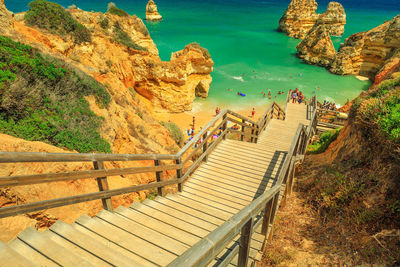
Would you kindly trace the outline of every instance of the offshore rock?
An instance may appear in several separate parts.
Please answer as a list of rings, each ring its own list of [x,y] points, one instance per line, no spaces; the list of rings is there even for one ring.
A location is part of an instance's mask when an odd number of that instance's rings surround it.
[[[335,56],[336,52],[329,34],[329,26],[324,24],[315,24],[314,26],[307,35],[297,46],[297,55],[305,61],[310,64],[314,64],[326,67],[330,65]]]
[[[146,6],[146,20],[153,21],[158,21],[162,20],[162,16],[158,13],[158,10],[156,5],[154,1],[153,0],[149,0],[149,1]]]
[[[395,18],[369,31],[354,34],[347,38],[340,48],[331,66],[330,71],[336,74],[344,75],[348,74],[364,76],[373,80],[378,71],[384,66],[385,62],[396,54],[396,50],[400,48],[400,16],[396,16]]]
[[[318,6],[317,2],[314,0],[292,0],[287,9],[280,20],[278,30],[283,32],[292,37],[299,39],[303,39],[307,33],[311,30],[315,23],[318,18],[318,15],[315,11]]]
[[[283,32],[292,37],[299,39],[304,39],[307,34],[317,22],[320,23],[326,24],[330,35],[341,36],[344,32],[344,26],[346,23],[346,15],[343,6],[337,2],[330,2],[325,13],[319,15],[316,12],[318,5],[315,0],[293,0],[290,4],[279,22],[278,30]]]
[[[343,35],[344,31],[344,27],[346,23],[346,15],[345,11],[343,7],[340,3],[336,2],[331,2],[328,4],[327,11],[319,16],[319,21],[322,23],[326,25],[328,30],[329,34],[335,36],[339,36]]]

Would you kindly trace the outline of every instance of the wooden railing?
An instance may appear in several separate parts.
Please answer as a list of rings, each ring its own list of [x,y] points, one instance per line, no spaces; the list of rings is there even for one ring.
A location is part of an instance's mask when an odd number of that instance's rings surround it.
[[[251,237],[256,228],[262,224],[261,233],[266,236],[266,241],[272,237],[272,229],[277,209],[281,203],[281,206],[285,204],[287,196],[292,192],[296,162],[303,159],[307,145],[311,136],[316,130],[317,113],[316,104],[316,98],[311,102],[312,114],[310,124],[306,127],[302,124],[299,125],[286,158],[284,162],[282,170],[279,175],[277,183],[270,189],[256,199],[238,213],[204,238],[171,263],[169,266],[206,266],[223,250],[232,242],[236,236],[240,235],[238,245],[233,248],[225,258],[223,262],[219,263],[219,266],[225,266],[229,264],[234,257],[238,254],[238,266],[247,266],[249,255]],[[267,242],[263,242],[265,247]]]
[[[98,184],[99,192],[90,193],[10,206],[0,208],[0,218],[37,211],[101,199],[105,209],[112,210],[111,197],[119,195],[157,188],[157,194],[163,195],[164,186],[177,185],[179,191],[182,191],[182,184],[196,168],[198,168],[202,161],[207,161],[207,157],[223,139],[227,138],[228,133],[239,135],[241,141],[257,142],[259,134],[264,130],[271,118],[285,119],[285,112],[274,101],[268,108],[259,121],[255,122],[248,118],[229,110],[224,110],[210,122],[190,141],[175,155],[149,154],[95,154],[73,153],[50,153],[28,152],[0,152],[0,163],[15,163],[40,162],[44,163],[59,162],[92,162],[94,168],[90,170],[56,173],[31,174],[0,177],[0,188],[81,179],[96,179]],[[147,184],[143,184],[109,190],[107,176],[113,176],[135,174],[141,173],[154,173],[157,181]],[[148,161],[153,162],[154,166],[106,169],[103,162],[125,162],[127,161]],[[164,172],[172,170],[176,171],[176,178],[164,180],[163,176]],[[228,121],[241,126],[241,131],[228,128]],[[189,160],[193,160],[192,164],[188,166]],[[198,157],[195,155],[201,153]]]

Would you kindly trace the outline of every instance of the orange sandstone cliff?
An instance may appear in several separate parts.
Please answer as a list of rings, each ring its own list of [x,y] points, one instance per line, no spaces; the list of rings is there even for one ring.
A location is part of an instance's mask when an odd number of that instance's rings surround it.
[[[213,62],[207,51],[196,44],[187,45],[182,51],[173,54],[170,62],[164,62],[159,58],[157,49],[141,19],[135,16],[123,17],[107,14],[88,12],[77,9],[69,10],[73,16],[90,30],[93,39],[90,43],[76,44],[67,37],[61,37],[37,28],[25,25],[22,14],[11,15],[4,6],[4,1],[0,0],[0,17],[1,33],[10,36],[13,40],[26,43],[64,61],[69,65],[80,69],[105,85],[111,97],[111,101],[107,107],[98,106],[93,96],[86,97],[91,109],[95,114],[104,118],[100,131],[101,135],[110,143],[113,153],[122,153],[137,154],[156,153],[169,154],[177,152],[179,148],[166,129],[153,118],[152,111],[180,112],[191,109],[196,94],[206,98],[210,84]],[[0,190],[0,207],[98,191],[96,182],[92,179],[80,180],[6,188]],[[4,219],[0,219],[0,228],[4,230],[0,234],[0,240],[7,241],[27,226],[33,226],[37,228],[48,227],[58,219],[71,222],[83,214],[95,215],[102,207],[101,201],[93,201]],[[92,164],[78,163],[24,163],[20,164],[0,164],[0,176],[62,172],[93,169]],[[6,135],[0,134],[0,151],[45,152],[64,152],[73,153],[44,143],[27,141]],[[155,174],[140,174],[109,177],[110,189],[155,181]],[[130,48],[115,41],[113,37],[113,28],[117,26],[126,32],[137,45],[144,47],[147,51]],[[113,197],[113,205],[127,204],[146,197],[144,191],[121,196]],[[143,161],[134,162],[105,162],[105,168],[120,168],[144,166],[153,166],[155,162]],[[99,23],[107,17],[110,27],[104,29]],[[163,177],[167,178],[175,173],[167,171]]]

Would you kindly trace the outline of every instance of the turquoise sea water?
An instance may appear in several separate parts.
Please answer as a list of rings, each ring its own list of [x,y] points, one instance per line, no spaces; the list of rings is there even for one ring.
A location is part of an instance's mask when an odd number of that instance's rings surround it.
[[[270,100],[263,98],[261,93],[270,89],[274,100],[283,101],[287,94],[277,95],[278,90],[285,91],[297,87],[310,97],[315,90],[320,99],[326,99],[341,104],[356,97],[362,90],[369,87],[370,81],[360,81],[352,76],[339,76],[331,74],[323,68],[305,64],[295,56],[298,40],[286,36],[276,31],[279,20],[291,0],[252,0],[248,1],[230,0],[205,0],[201,1],[187,0],[170,1],[164,0],[155,0],[164,19],[160,22],[145,22],[163,60],[169,60],[171,53],[182,49],[187,43],[196,42],[208,49],[215,63],[212,75],[213,79],[208,99],[196,101],[195,108],[228,107],[238,109],[266,103]],[[368,30],[379,25],[400,13],[400,0],[340,0],[347,12],[347,23],[344,36],[332,38],[336,47],[353,33]],[[85,10],[105,11],[109,1],[97,0],[79,0],[75,1],[63,0],[57,2],[65,6],[74,4]],[[129,13],[144,18],[147,0],[120,0],[114,2]],[[24,0],[5,0],[8,10],[18,12],[26,10],[28,1]],[[319,0],[318,13],[324,12],[329,1]],[[236,95],[240,90],[246,97]]]

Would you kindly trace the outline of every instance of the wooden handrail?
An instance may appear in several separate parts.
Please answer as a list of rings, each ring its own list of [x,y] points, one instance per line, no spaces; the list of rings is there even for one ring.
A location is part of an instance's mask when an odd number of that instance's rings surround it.
[[[38,174],[30,175],[6,176],[0,177],[0,188],[4,187],[25,185],[45,183],[63,181],[68,180],[72,180],[93,178],[97,178],[107,176],[125,175],[152,172],[157,172],[169,170],[174,170],[182,168],[182,164],[177,165],[166,165],[160,166],[140,167],[124,168],[112,169],[105,169],[82,171],[59,173]]]
[[[244,136],[251,136],[251,141],[257,141],[258,136],[264,128],[268,119],[273,116],[274,110],[282,110],[274,101],[268,108],[258,123],[235,112],[228,110],[224,110],[212,120],[189,142],[176,154],[172,155],[156,154],[113,154],[91,153],[53,153],[31,152],[0,152],[0,163],[50,162],[92,162],[97,169],[84,171],[56,173],[9,176],[0,177],[0,188],[5,187],[36,184],[60,181],[94,178],[98,180],[99,188],[100,192],[86,194],[12,206],[0,208],[0,218],[19,214],[68,205],[99,199],[103,200],[104,209],[112,209],[111,201],[110,197],[112,196],[156,188],[162,193],[162,187],[167,185],[178,184],[178,189],[182,191],[182,184],[188,177],[213,150],[226,136],[228,132],[234,131],[226,127],[227,120],[230,120],[238,123],[239,121],[228,117],[227,115],[231,115],[243,121],[242,126],[242,131],[238,132],[242,137],[242,141]],[[156,173],[158,182],[142,185],[137,185],[129,187],[112,190],[108,190],[107,180],[107,176],[111,176],[144,173],[146,172],[152,172]],[[157,166],[108,169],[104,169],[103,161],[135,161],[138,160],[151,160]],[[199,148],[194,149],[183,161],[182,156],[195,144],[221,119],[223,120],[211,131],[210,135],[205,137]],[[185,173],[183,173],[183,166],[202,146],[204,149],[202,155],[193,163]],[[176,170],[177,175],[177,179],[161,181],[162,172],[168,170]],[[210,146],[206,145],[212,136],[219,128],[224,128],[222,133]],[[177,164],[167,165],[162,165],[160,160],[172,160]],[[245,127],[251,129],[253,133],[248,133],[244,132]]]

